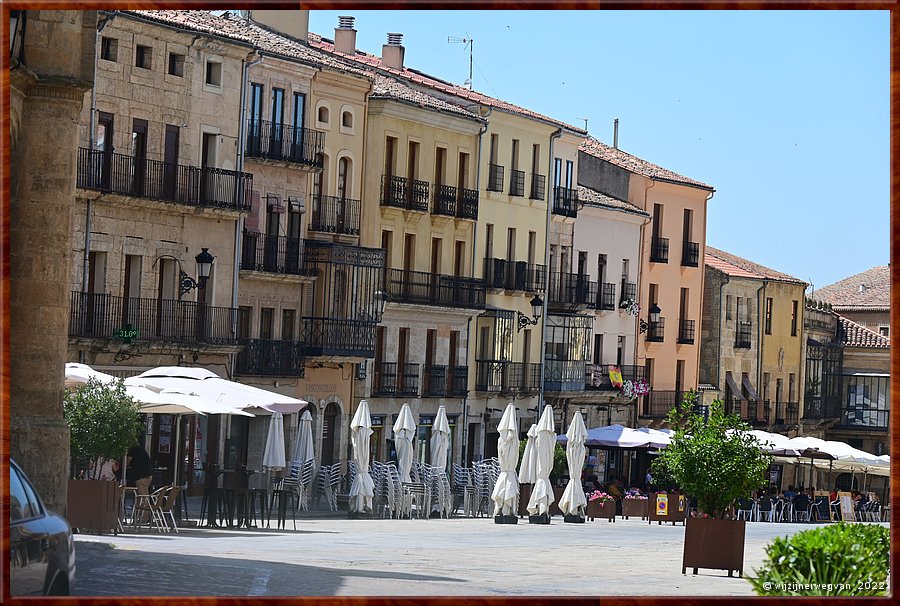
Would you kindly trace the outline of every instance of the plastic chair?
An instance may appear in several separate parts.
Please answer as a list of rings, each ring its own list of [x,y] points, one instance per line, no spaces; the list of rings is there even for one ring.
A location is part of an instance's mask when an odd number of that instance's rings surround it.
[[[173,485],[166,487],[166,491],[163,495],[161,503],[159,505],[159,514],[165,523],[167,514],[171,524],[171,529],[175,529],[176,535],[178,531],[176,520],[173,512],[178,502],[178,498],[181,493],[181,487]]]
[[[150,527],[155,526],[158,532],[168,532],[168,527],[162,515],[160,507],[161,501],[168,490],[168,487],[163,487],[158,489],[151,494],[136,494],[132,511],[132,525],[136,530],[146,522]]]
[[[774,521],[774,514],[773,503],[770,497],[766,496],[762,496],[757,500],[756,507],[756,515],[758,521],[766,521],[770,522]]]
[[[752,499],[742,498],[738,502],[738,508],[736,514],[736,519],[739,520],[743,519],[751,522],[754,518],[756,504]]]

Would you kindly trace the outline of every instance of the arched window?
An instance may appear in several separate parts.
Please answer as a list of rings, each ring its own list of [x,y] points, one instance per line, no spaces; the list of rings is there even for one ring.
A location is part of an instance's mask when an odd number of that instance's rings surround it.
[[[330,402],[325,408],[323,416],[323,433],[322,440],[321,465],[331,465],[341,458],[335,454],[340,452],[340,437],[338,433],[340,429],[340,408],[338,404],[334,402]]]
[[[325,106],[320,106],[318,109],[318,122],[327,124],[329,121],[329,109]]]
[[[352,196],[351,183],[351,160],[345,156],[339,159],[338,173],[337,192],[337,197],[341,199],[346,199]]]
[[[348,111],[344,111],[342,115],[342,126],[348,128],[353,128],[353,117],[352,113]]]

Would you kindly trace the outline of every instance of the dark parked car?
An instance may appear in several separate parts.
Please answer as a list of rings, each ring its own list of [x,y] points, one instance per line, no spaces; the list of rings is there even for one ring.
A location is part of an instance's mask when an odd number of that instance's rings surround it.
[[[73,589],[75,572],[75,558],[72,531],[65,519],[46,509],[26,476],[15,462],[10,461],[10,517],[11,542],[10,565],[10,595],[69,595]]]

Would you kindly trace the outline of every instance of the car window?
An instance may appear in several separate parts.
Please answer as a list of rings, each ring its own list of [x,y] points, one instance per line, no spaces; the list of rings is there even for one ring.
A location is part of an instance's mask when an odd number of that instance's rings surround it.
[[[41,515],[41,508],[36,494],[33,489],[27,481],[15,467],[10,467],[10,515],[11,523],[17,521],[30,519]]]

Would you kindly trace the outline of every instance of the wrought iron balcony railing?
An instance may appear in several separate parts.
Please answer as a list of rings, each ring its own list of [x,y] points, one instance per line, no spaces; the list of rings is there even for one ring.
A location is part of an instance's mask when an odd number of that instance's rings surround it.
[[[587,274],[562,273],[550,274],[550,280],[548,298],[549,303],[562,306],[591,306],[595,304],[597,297],[597,283],[589,279]]]
[[[490,191],[503,192],[504,172],[504,166],[493,164],[489,164],[488,181],[487,189]]]
[[[301,339],[303,352],[306,357],[319,356],[352,357],[374,357],[375,351],[375,322],[371,321],[328,318],[324,317],[303,317],[301,328]]]
[[[699,261],[699,243],[686,241],[683,246],[681,266],[689,267],[698,267]]]
[[[304,241],[298,238],[245,233],[242,242],[240,269],[272,273],[294,275],[305,275],[310,272],[303,267],[302,260]]]
[[[737,321],[735,341],[734,348],[750,348],[751,344],[752,326],[751,322]]]
[[[591,364],[589,363],[585,365],[585,389],[608,390],[612,390],[616,389],[612,384],[609,377],[609,370],[610,364]],[[629,380],[633,381],[646,378],[646,369],[644,366],[628,365],[617,365],[613,364],[612,366],[617,366],[621,372],[623,381]]]
[[[187,166],[80,147],[78,155],[77,187],[133,197],[158,200],[193,206],[249,210],[253,179],[253,174],[210,167]]]
[[[543,200],[546,192],[546,177],[540,174],[532,173],[531,176],[531,185],[529,198],[535,200]]]
[[[669,252],[669,239],[661,237],[651,237],[651,249],[650,262],[666,263],[668,262]]]
[[[544,389],[551,392],[574,391],[582,391],[585,387],[585,383],[584,362],[580,360],[545,360],[544,367]]]
[[[554,187],[553,202],[552,209],[553,214],[574,218],[577,217],[577,208],[578,204],[577,191],[574,189],[562,187]]]
[[[311,231],[358,236],[360,228],[360,210],[361,204],[359,200],[320,195],[312,198],[312,209],[309,227]]]
[[[623,280],[621,283],[620,294],[620,304],[626,301],[631,300],[636,300],[636,283],[627,282]]]
[[[651,389],[650,394],[642,397],[642,404],[639,409],[641,417],[661,419],[666,417],[670,410],[681,404],[685,392],[672,390],[657,390]]]
[[[648,323],[649,327],[648,327],[646,340],[649,342],[664,342],[665,322],[665,317],[659,317],[658,321],[652,321]]]
[[[76,292],[71,292],[69,319],[69,337],[135,340],[142,342],[193,343],[216,345],[231,345],[239,343],[233,332],[238,310],[231,308],[216,307],[196,302],[167,299],[127,298],[105,294]]]
[[[677,342],[681,344],[693,344],[695,336],[695,320],[682,319],[679,323],[679,330]]]
[[[545,287],[545,265],[529,264],[525,261],[511,261],[494,258],[486,258],[484,265],[484,281],[487,288],[529,292],[543,292]]]
[[[468,367],[462,366],[433,365],[424,367],[422,397],[465,397],[468,392],[467,387]]]
[[[245,151],[246,157],[300,164],[319,169],[323,169],[323,157],[325,138],[324,132],[306,128],[297,128],[293,126],[263,120],[249,119],[247,125],[247,135]]]
[[[851,428],[859,430],[887,431],[889,427],[889,419],[890,411],[882,408],[849,406],[845,406],[841,412],[839,424],[840,428]]]
[[[466,219],[477,220],[478,216],[479,198],[478,190],[463,188],[458,189],[457,217],[461,219]]]
[[[383,175],[382,182],[382,196],[381,205],[419,212],[428,212],[429,186],[428,182],[390,175]]]
[[[455,217],[457,213],[457,188],[449,185],[434,184],[433,189],[433,202],[432,213],[436,215]]]
[[[596,302],[596,309],[605,310],[615,310],[616,306],[615,289],[615,283],[602,283],[598,298]]]
[[[507,361],[498,361],[476,360],[476,391],[511,393],[531,393],[540,391],[541,385],[540,364],[532,363],[519,363]]]
[[[775,425],[797,425],[799,422],[799,404],[795,402],[776,402],[775,407]]]
[[[423,272],[395,269],[390,269],[388,291],[390,301],[416,304],[481,309],[485,308],[485,285],[483,280]]]
[[[419,364],[390,362],[374,363],[374,374],[372,392],[372,396],[393,397],[400,397],[404,396],[415,397],[419,394]]]
[[[525,189],[525,172],[518,170],[510,170],[510,188],[509,195],[512,196],[523,197]]]
[[[304,360],[301,343],[297,341],[267,340],[250,339],[243,341],[244,348],[238,353],[236,360],[235,374],[241,375],[260,376],[304,377]]]

